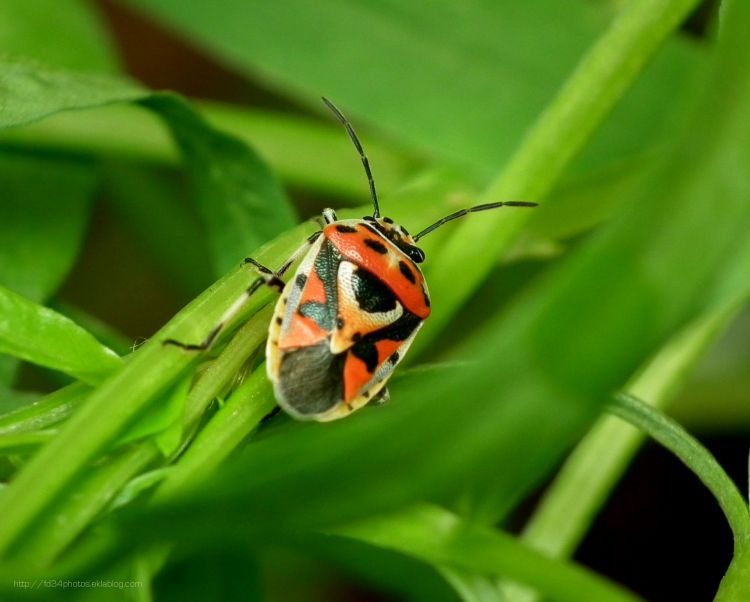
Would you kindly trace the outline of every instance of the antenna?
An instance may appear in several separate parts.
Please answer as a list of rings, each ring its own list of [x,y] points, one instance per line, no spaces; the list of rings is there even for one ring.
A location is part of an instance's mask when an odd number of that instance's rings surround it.
[[[483,211],[507,206],[524,207],[535,207],[539,204],[532,202],[512,201],[510,202],[500,202],[484,204],[461,210],[444,217],[415,235],[412,239],[416,242],[421,238],[435,230],[448,222],[464,216],[470,213]]]
[[[358,138],[352,126],[348,120],[334,104],[325,97],[321,97],[324,103],[330,109],[345,128],[348,134],[359,154],[368,180],[372,200],[374,208],[373,217],[380,218],[380,213],[377,195],[373,178],[368,159]]]

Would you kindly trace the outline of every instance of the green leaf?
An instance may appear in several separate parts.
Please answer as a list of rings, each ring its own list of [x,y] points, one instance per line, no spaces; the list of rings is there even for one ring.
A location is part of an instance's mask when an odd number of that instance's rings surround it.
[[[367,198],[367,186],[352,145],[337,122],[324,123],[307,117],[250,107],[231,106],[203,101],[196,103],[211,125],[253,145],[264,159],[290,184],[329,197],[346,199],[355,198],[362,202]],[[156,116],[127,105],[114,105],[83,112],[64,113],[20,129],[0,132],[0,141],[16,147],[53,150],[86,155],[120,159],[171,167],[179,163],[178,151]],[[378,192],[387,194],[395,189],[415,167],[416,161],[381,141],[367,137],[363,131],[361,138],[377,174]]]
[[[14,411],[18,411],[31,405],[39,399],[40,395],[36,393],[15,391],[0,384],[0,434],[2,430],[1,422],[4,415]]]
[[[95,179],[91,165],[75,164],[73,159],[46,155],[28,156],[39,151],[36,146],[32,152],[15,156],[4,152],[0,165],[0,182],[3,192],[0,220],[0,263],[0,284],[28,295],[33,301],[42,302],[47,300],[57,284],[72,266],[88,215],[88,198],[92,193]],[[6,0],[0,6],[0,46],[4,53],[29,57],[74,69],[109,71],[114,68],[115,62],[110,43],[93,9],[84,2],[76,0],[41,0],[30,3],[23,0]],[[14,379],[18,361],[3,356],[0,360],[0,382],[10,383]],[[18,270],[4,271],[9,266],[28,267],[30,247],[26,241],[38,243],[34,254],[38,263],[30,271],[19,274]],[[50,221],[40,221],[33,232],[28,228],[30,219],[37,219],[41,207]],[[31,211],[16,211],[21,202]],[[55,253],[47,254],[52,245]],[[14,245],[24,238],[19,248]],[[49,177],[38,178],[40,172]],[[35,234],[42,234],[41,241]]]
[[[165,119],[182,151],[195,196],[195,203],[206,227],[216,276],[227,272],[245,257],[247,253],[296,223],[295,215],[277,180],[254,153],[243,143],[231,136],[210,128],[203,118],[177,97],[161,95],[146,99],[143,104],[154,109]]]
[[[335,529],[334,533],[347,536],[414,556],[435,565],[445,565],[483,575],[503,576],[533,585],[552,600],[577,602],[584,600],[634,602],[639,598],[583,568],[552,560],[520,544],[511,536],[485,527],[473,525],[438,507],[425,505],[409,509],[396,514],[373,518]]]
[[[211,281],[212,268],[206,237],[195,207],[185,201],[179,183],[172,173],[164,173],[141,165],[107,162],[104,171],[105,197],[108,207],[125,226],[131,235],[161,270],[171,286],[175,286],[189,298],[199,294]]]
[[[678,457],[701,481],[717,500],[732,530],[736,546],[745,548],[746,553],[750,544],[750,513],[746,501],[736,486],[709,451],[679,425],[642,400],[627,394],[618,394],[612,399],[607,407],[608,411],[644,431]]]
[[[703,446],[676,423],[653,408],[648,404],[632,396],[620,394],[611,401],[608,407],[610,412],[643,430],[678,457],[686,466],[692,470],[715,497],[725,515],[733,533],[735,549],[735,554],[729,570],[723,580],[714,601],[739,602],[747,598],[750,592],[750,513],[746,500],[712,455]]]
[[[0,61],[0,99],[4,108],[0,121],[0,128],[26,124],[63,111],[96,107],[119,102],[139,102],[159,114],[166,122],[182,151],[198,209],[205,223],[216,273],[223,273],[243,258],[246,253],[293,224],[294,217],[288,202],[275,178],[250,148],[230,135],[215,130],[183,100],[176,95],[149,93],[136,85],[117,78],[50,69],[29,61],[7,60]]]
[[[0,115],[0,128],[23,125],[66,110],[90,108],[118,102],[138,101],[149,94],[139,86],[126,80],[103,75],[62,70],[46,67],[42,64],[30,60],[3,58],[0,62],[0,98],[3,104],[3,111]]]
[[[86,329],[100,341],[119,355],[123,356],[133,351],[133,341],[107,324],[83,310],[64,301],[55,299],[51,305],[51,309],[55,310],[71,319]]]
[[[42,366],[63,372],[90,384],[97,384],[123,364],[115,353],[102,345],[89,333],[67,318],[47,308],[40,306],[9,290],[0,287],[0,353],[6,353]]]
[[[351,112],[357,123],[369,120],[400,139],[448,160],[480,168],[486,175],[508,160],[524,133],[554,94],[588,45],[600,34],[610,15],[600,7],[580,1],[561,3],[550,0],[480,3],[459,6],[448,0],[431,2],[428,11],[419,3],[332,0],[313,4],[302,0],[280,3],[269,0],[221,0],[217,2],[186,4],[177,0],[125,0],[197,42],[234,68],[261,80],[322,112],[318,98],[324,94]],[[698,56],[697,49],[675,41],[605,128],[586,160],[587,167],[611,163],[640,151],[669,129],[680,113],[672,91],[688,88]],[[249,36],[246,23],[260,24]]]
[[[656,52],[695,4],[695,0],[659,0],[658,2],[638,1],[624,5],[607,30],[582,58],[573,72],[524,138],[518,150],[485,190],[480,200],[488,202],[504,199],[542,200],[554,187],[597,130],[601,127],[628,89],[632,86]],[[497,260],[517,236],[521,228],[533,215],[533,210],[488,212],[481,220],[464,220],[447,232],[439,233],[431,243],[440,245],[433,265],[439,265],[443,274],[462,274],[461,284],[457,285],[452,278],[439,281],[440,273],[434,275],[427,269],[431,282],[438,284],[441,303],[435,305],[430,324],[417,343],[417,350],[433,342],[433,338],[449,317],[490,272]],[[474,247],[464,243],[469,240],[482,241],[482,253],[477,253]]]
[[[166,457],[178,447],[182,436],[182,418],[185,406],[185,401],[192,382],[192,375],[182,379],[134,423],[123,434],[118,441],[118,446],[153,435],[159,435],[153,438]]]
[[[44,301],[58,288],[77,257],[87,227],[96,178],[88,166],[72,160],[66,161],[0,151],[0,180],[3,192],[3,200],[0,204],[0,284],[38,302]]]
[[[0,415],[0,435],[21,433],[44,429],[59,423],[72,414],[76,407],[80,405],[90,391],[90,387],[81,382],[77,382],[45,396],[32,405],[25,405],[6,414]]]

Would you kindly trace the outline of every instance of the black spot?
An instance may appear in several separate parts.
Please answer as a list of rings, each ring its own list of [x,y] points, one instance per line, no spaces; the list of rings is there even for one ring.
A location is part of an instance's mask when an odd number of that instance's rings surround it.
[[[295,283],[296,286],[301,289],[305,286],[307,280],[307,276],[301,273],[296,276]]]
[[[366,366],[367,371],[372,374],[378,366],[378,353],[373,341],[367,340],[362,340],[354,345],[351,349],[352,354],[364,362]]]
[[[408,231],[405,227],[401,226],[401,230],[404,235],[408,236],[410,235]]]
[[[302,303],[298,310],[299,314],[312,320],[322,329],[328,331],[332,329],[333,323],[333,317],[327,304],[313,301]]]
[[[430,298],[426,290],[423,285],[423,294],[425,305],[429,308],[431,305]]]
[[[370,392],[368,391],[364,391],[363,393],[363,397],[366,398],[366,399],[370,397]]]
[[[368,238],[364,240],[364,244],[371,249],[380,254],[387,254],[387,249],[385,245],[377,240]]]
[[[340,317],[338,317],[336,321],[336,325],[338,329],[343,329],[345,323],[343,319]]]
[[[405,312],[400,318],[388,326],[368,334],[363,340],[372,340],[376,342],[386,339],[393,341],[404,341],[412,334],[422,321],[419,317],[409,312]]]
[[[275,321],[277,325],[281,325],[283,321],[284,320],[280,317],[276,317]]]
[[[400,318],[390,325],[376,331],[368,334],[357,341],[351,348],[351,352],[365,363],[368,372],[373,373],[377,367],[378,363],[378,355],[376,347],[377,343],[383,340],[388,340],[400,342],[406,340],[414,331],[418,327],[422,320],[413,314],[405,312]],[[398,353],[391,354],[390,361],[395,364],[398,360]]]
[[[356,342],[355,343],[361,340],[362,338],[362,333],[358,332],[355,332],[351,337],[352,342]]]
[[[416,278],[411,268],[401,259],[399,262],[399,267],[400,271],[405,278],[414,285],[416,282]]]
[[[398,352],[395,352],[390,356],[389,361],[392,365],[395,365],[398,361],[400,357]]]
[[[382,218],[385,223],[392,224],[394,223],[392,219],[388,217],[384,217]]]
[[[354,227],[346,225],[336,225],[336,230],[341,233],[356,233],[357,231],[358,230]]]
[[[389,311],[395,309],[397,301],[393,292],[379,279],[371,273],[361,267],[357,267],[353,273],[353,281],[355,297],[361,309],[369,313],[379,313]]]
[[[364,216],[363,219],[367,221],[374,222],[376,222],[376,219],[372,216]]]

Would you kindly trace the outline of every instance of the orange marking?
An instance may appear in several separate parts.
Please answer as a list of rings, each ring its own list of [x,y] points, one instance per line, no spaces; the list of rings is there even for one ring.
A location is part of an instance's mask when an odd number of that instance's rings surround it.
[[[357,225],[357,233],[342,233],[337,231],[334,223],[324,228],[324,235],[339,251],[345,259],[363,267],[383,280],[396,295],[406,309],[420,318],[425,319],[430,315],[430,309],[425,303],[423,289],[424,278],[420,270],[391,242],[373,233],[363,225]],[[363,244],[363,238],[372,238],[383,244],[395,255],[409,265],[415,277],[415,283],[409,282],[399,270],[398,263],[392,265],[388,255],[379,253]]]
[[[375,343],[375,346],[378,353],[378,368],[403,344],[403,341],[395,341],[388,339],[383,339]]]
[[[325,339],[328,333],[317,325],[314,321],[307,317],[296,314],[293,317],[289,330],[279,341],[279,350],[285,350],[312,345],[314,345]]]
[[[358,397],[363,386],[372,378],[373,374],[368,371],[365,363],[350,352],[347,352],[347,358],[345,362],[343,370],[344,386],[344,401],[347,403]]]
[[[325,304],[326,300],[325,290],[322,281],[314,268],[313,268],[308,275],[299,303],[300,305],[309,301],[314,301]]]

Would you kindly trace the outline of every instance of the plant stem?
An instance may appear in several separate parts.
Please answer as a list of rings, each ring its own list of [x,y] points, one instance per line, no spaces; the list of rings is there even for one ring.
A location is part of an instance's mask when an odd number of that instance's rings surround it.
[[[610,412],[643,430],[677,456],[687,467],[691,469],[717,500],[729,524],[733,534],[735,551],[733,560],[728,571],[723,580],[715,600],[738,602],[747,599],[750,594],[750,524],[750,512],[746,500],[712,455],[695,439],[678,424],[639,399],[625,394],[621,394],[616,396],[608,406]]]
[[[544,198],[639,74],[662,43],[698,2],[694,0],[634,0],[625,4],[611,25],[582,59],[575,70],[529,132],[510,161],[485,191],[481,200],[485,202],[517,200],[538,201]],[[431,315],[430,324],[415,342],[416,349],[425,349],[449,318],[489,273],[531,215],[533,211],[519,209],[490,212],[481,219],[467,219],[457,225],[432,262],[443,274],[461,274],[461,285],[448,288]],[[477,245],[465,245],[466,240],[481,241],[481,253],[477,253]]]
[[[103,466],[96,469],[80,482],[75,495],[64,499],[42,518],[37,519],[31,534],[26,536],[15,548],[15,554],[36,565],[42,565],[51,561],[101,513],[123,486],[146,467],[161,458],[161,452],[151,438],[138,443]],[[265,340],[265,328],[272,311],[271,306],[261,310],[240,329],[220,355],[199,378],[186,399],[183,419],[184,429],[188,434],[193,430],[207,407],[233,379],[242,365]]]
[[[239,269],[198,298],[179,314],[149,342],[134,353],[123,367],[90,395],[86,402],[67,422],[58,436],[36,454],[17,476],[0,500],[0,514],[4,519],[0,524],[0,555],[9,553],[12,546],[35,520],[98,454],[106,450],[128,426],[146,410],[150,401],[177,379],[188,366],[199,359],[199,355],[161,345],[164,339],[201,340],[219,320],[226,309],[246,289],[247,270]],[[292,245],[300,236],[295,230],[276,241],[276,246]],[[248,304],[247,312],[256,310],[268,300],[268,295],[260,294]],[[272,245],[264,253],[279,252]]]
[[[223,406],[201,431],[182,457],[173,467],[157,491],[155,501],[168,497],[191,482],[196,482],[219,466],[258,425],[261,419],[275,407],[276,403],[270,389],[270,384],[266,376],[263,364],[232,393]]]
[[[575,550],[614,485],[619,479],[644,439],[644,434],[611,417],[603,417],[592,429],[571,454],[547,492],[524,530],[522,537],[529,545],[554,557],[567,557]],[[626,387],[627,391],[650,402],[655,408],[664,409],[685,380],[699,358],[736,315],[742,304],[735,304],[717,312],[712,312],[696,321],[664,347]]]

